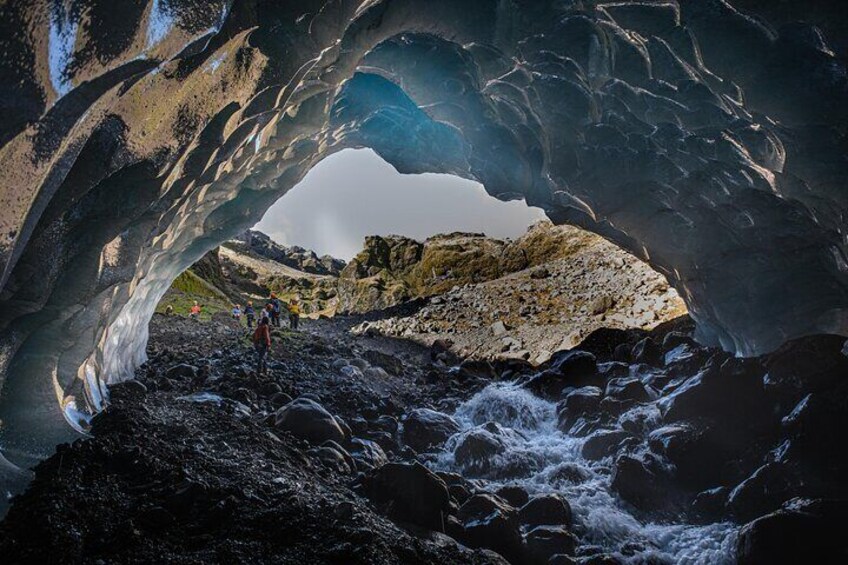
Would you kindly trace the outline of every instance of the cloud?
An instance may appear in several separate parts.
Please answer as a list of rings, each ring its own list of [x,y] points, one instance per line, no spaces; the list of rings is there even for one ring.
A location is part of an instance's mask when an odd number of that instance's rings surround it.
[[[448,175],[402,175],[370,150],[347,150],[329,157],[313,168],[301,182],[269,209],[256,228],[287,245],[297,245],[348,260],[360,250],[365,236],[396,234],[422,239],[435,234],[453,231],[482,232],[494,237],[516,237],[524,232],[529,225],[545,217],[540,209],[528,207],[523,201],[502,202],[486,194],[482,186],[477,183]]]

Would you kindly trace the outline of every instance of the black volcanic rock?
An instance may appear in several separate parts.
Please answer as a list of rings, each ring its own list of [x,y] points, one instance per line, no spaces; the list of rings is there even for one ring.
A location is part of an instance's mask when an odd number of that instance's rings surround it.
[[[0,135],[4,172],[0,186],[0,344],[3,352],[0,442],[12,463],[25,467],[76,433],[68,429],[65,407],[91,413],[104,409],[101,385],[130,377],[144,358],[147,323],[171,280],[214,247],[243,232],[323,158],[347,148],[371,147],[402,173],[447,173],[479,181],[490,195],[542,207],[554,222],[583,225],[644,259],[666,276],[693,312],[699,342],[743,355],[766,354],[790,339],[820,333],[848,335],[848,245],[844,236],[848,75],[845,68],[844,3],[836,0],[807,4],[753,0],[672,0],[666,3],[506,2],[441,0],[244,2],[142,1],[116,7],[114,2],[91,0],[85,3],[5,2],[0,7],[5,56],[0,69]],[[307,256],[299,264],[330,271],[336,267]]]

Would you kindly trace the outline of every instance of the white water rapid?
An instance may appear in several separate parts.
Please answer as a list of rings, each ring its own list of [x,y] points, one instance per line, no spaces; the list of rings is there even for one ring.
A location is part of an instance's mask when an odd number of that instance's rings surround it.
[[[641,522],[611,490],[611,471],[612,457],[590,462],[581,456],[581,449],[587,438],[576,437],[557,430],[556,404],[537,397],[513,384],[497,383],[488,386],[459,407],[454,416],[465,431],[488,422],[496,422],[511,432],[500,437],[507,443],[507,449],[489,461],[489,477],[507,469],[508,479],[485,479],[487,490],[509,485],[519,485],[531,494],[553,492],[563,495],[570,502],[574,514],[575,530],[581,537],[584,544],[588,542],[628,563],[669,563],[685,565],[720,565],[733,563],[737,526],[728,522],[703,525]],[[457,472],[464,475],[467,470],[455,461],[453,450],[461,433],[448,440],[447,449],[431,464],[436,470]],[[621,415],[621,419],[638,417],[644,420],[649,428],[659,427],[659,413],[653,404],[638,406]]]

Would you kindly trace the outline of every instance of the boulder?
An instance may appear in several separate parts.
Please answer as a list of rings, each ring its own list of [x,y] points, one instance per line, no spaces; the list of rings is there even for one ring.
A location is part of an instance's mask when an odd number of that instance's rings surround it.
[[[299,438],[315,444],[320,444],[327,440],[331,440],[340,443],[344,442],[345,436],[343,431],[333,416],[315,401],[302,397],[292,401],[279,409],[275,414],[275,427],[280,430],[286,431]]]
[[[799,482],[789,468],[783,464],[771,462],[764,465],[757,469],[753,474],[730,491],[727,502],[727,507],[735,517],[742,521],[747,521],[780,508],[784,502],[799,494],[800,486]]]
[[[762,370],[756,362],[731,358],[723,361],[714,359],[710,360],[704,369],[681,384],[670,393],[659,400],[658,405],[666,422],[689,421],[700,418],[711,422],[714,431],[728,447],[743,448],[755,437],[776,429],[778,421],[764,393],[762,382]]]
[[[494,422],[489,422],[465,432],[457,437],[454,452],[455,461],[463,470],[466,475],[492,479],[506,479],[524,475],[539,466],[539,455],[525,451],[508,450],[508,445],[524,440],[519,432],[502,426]]]
[[[588,438],[582,447],[581,454],[586,460],[598,460],[614,454],[623,441],[628,438],[633,437],[631,433],[624,430],[601,430]]]
[[[444,518],[450,508],[450,497],[447,485],[436,475],[418,462],[410,463],[388,463],[373,471],[362,481],[366,496],[370,499],[393,520],[414,524],[431,530],[444,531]]]
[[[574,554],[577,543],[577,538],[565,528],[558,526],[537,526],[525,534],[525,559],[520,562],[524,563],[544,565],[549,564],[554,556],[570,556]]]
[[[433,410],[423,408],[412,410],[403,422],[402,440],[417,452],[424,452],[434,447],[439,447],[450,437],[460,431],[460,426],[453,418],[447,415]]]
[[[845,484],[845,478],[848,473],[848,382],[827,391],[811,393],[804,397],[782,421],[784,432],[788,440],[782,453],[783,460],[806,470],[808,480],[817,482],[821,495],[831,496],[848,497],[848,488]]]
[[[388,461],[387,457],[380,445],[373,441],[359,438],[353,438],[350,443],[350,454],[357,463],[357,467],[364,467],[368,469],[378,468],[386,464]]]
[[[620,401],[646,402],[652,400],[656,397],[655,393],[647,388],[640,379],[633,377],[625,377],[623,378],[614,378],[608,381],[605,391],[605,395]]]
[[[786,343],[765,358],[764,363],[767,372],[763,378],[765,392],[783,407],[789,409],[800,401],[806,394],[826,391],[839,382],[841,378],[848,373],[848,358],[841,352],[845,341],[844,337],[832,335],[821,335],[796,339]]]
[[[785,508],[759,518],[745,525],[741,530],[737,539],[736,552],[738,565],[771,565],[779,563],[791,563],[840,564],[848,562],[848,545],[844,533],[844,525],[848,504],[843,501],[821,500],[802,500],[796,499]]]
[[[356,470],[356,466],[350,455],[340,446],[334,442],[329,441],[319,447],[310,449],[308,453],[320,461],[327,467],[339,473],[348,474]]]
[[[546,399],[555,401],[558,400],[566,387],[571,386],[559,372],[548,369],[533,376],[522,385],[526,389],[530,390],[533,394]]]
[[[460,507],[457,517],[463,525],[462,543],[473,548],[486,548],[495,551],[510,561],[517,562],[520,557],[522,548],[522,541],[517,510],[498,497],[490,494],[476,494],[469,499]]]
[[[575,390],[568,393],[564,399],[557,405],[558,421],[559,421],[558,428],[564,432],[568,432],[572,425],[583,415],[594,413],[597,409],[603,395],[603,393],[599,387],[587,386]]]
[[[522,525],[528,526],[551,525],[559,525],[570,526],[572,522],[572,511],[570,506],[566,499],[557,494],[545,494],[532,497],[527,503],[520,508],[519,513],[519,519]]]
[[[663,511],[669,509],[671,501],[671,495],[669,487],[669,478],[664,471],[662,463],[650,454],[639,455],[620,455],[614,462],[611,478],[611,487],[624,500],[643,511]]]
[[[545,370],[534,376],[524,384],[525,388],[542,397],[554,400],[559,399],[565,387],[580,387],[599,384],[603,379],[598,374],[598,368],[595,356],[588,352],[576,350],[568,350],[554,353]]]
[[[634,345],[631,354],[631,358],[634,363],[642,363],[655,366],[661,366],[663,359],[663,352],[652,338],[646,337]]]
[[[555,352],[550,359],[550,369],[559,373],[564,377],[571,379],[576,379],[593,375],[597,372],[597,361],[595,355],[587,351],[573,350]]]
[[[576,349],[594,354],[597,358],[606,360],[614,358],[616,348],[622,346],[626,347],[628,352],[628,358],[630,347],[627,345],[631,335],[627,331],[619,329],[602,327],[593,331],[578,345]]]
[[[507,485],[499,488],[495,493],[498,496],[514,507],[519,508],[525,505],[529,500],[529,495],[524,488],[516,485]]]
[[[707,423],[693,424],[682,422],[661,427],[649,433],[648,444],[652,451],[662,456],[675,466],[675,476],[679,482],[695,489],[702,489],[715,486],[721,482],[723,465],[717,463],[727,461],[733,453],[714,438],[715,434],[711,434]]]

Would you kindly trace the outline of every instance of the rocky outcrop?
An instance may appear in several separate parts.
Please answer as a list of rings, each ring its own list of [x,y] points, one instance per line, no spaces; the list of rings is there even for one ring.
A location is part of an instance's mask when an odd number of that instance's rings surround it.
[[[345,262],[328,255],[319,256],[313,251],[297,246],[284,246],[274,241],[267,235],[256,230],[249,230],[224,243],[225,247],[244,254],[259,256],[303,272],[319,275],[338,276],[345,266]]]
[[[145,360],[146,324],[173,279],[210,249],[250,227],[321,158],[348,147],[371,147],[402,172],[445,172],[480,181],[491,195],[504,199],[523,197],[558,222],[580,223],[650,262],[686,300],[700,340],[746,356],[772,350],[788,339],[816,333],[848,334],[848,281],[843,218],[846,210],[844,139],[848,75],[821,32],[805,22],[776,28],[739,12],[724,0],[682,0],[659,3],[412,0],[383,1],[209,2],[200,10],[194,0],[136,2],[117,11],[113,2],[55,3],[43,1],[2,4],[4,55],[0,71],[0,149],[4,170],[0,192],[0,344],[3,381],[0,441],[16,463],[27,464],[69,437],[67,422],[83,430],[90,412],[104,408],[103,384],[127,378]],[[744,3],[755,16],[774,2],[754,0]]]
[[[393,289],[402,289],[396,294],[406,300],[419,292],[433,295],[426,306],[407,316],[398,315],[363,324],[358,330],[411,339],[428,344],[440,339],[451,339],[452,350],[462,356],[522,358],[538,363],[547,360],[553,351],[572,347],[598,328],[650,328],[686,313],[684,303],[664,278],[641,261],[599,237],[577,228],[540,222],[515,241],[502,241],[478,237],[440,237],[421,244],[407,239],[403,249],[414,249],[421,259],[394,269],[391,262],[383,262],[384,268],[376,268],[374,277],[352,280],[344,274],[340,282],[340,304],[353,308],[368,308],[374,301],[380,304],[396,300]],[[424,264],[441,264],[444,270],[424,269]],[[349,275],[357,262],[355,258],[344,272]],[[390,279],[396,281],[394,288],[381,282]],[[450,289],[440,295],[432,294],[446,288]]]

